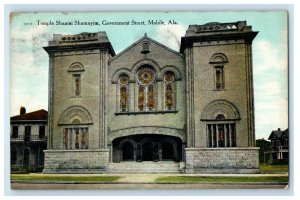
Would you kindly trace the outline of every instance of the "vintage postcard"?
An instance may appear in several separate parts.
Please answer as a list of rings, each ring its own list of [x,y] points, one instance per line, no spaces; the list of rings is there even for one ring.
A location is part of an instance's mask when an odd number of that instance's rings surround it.
[[[287,12],[276,11],[260,12],[242,12],[63,12],[11,13],[10,18],[10,163],[12,189],[132,189],[193,189],[222,188],[226,189],[288,188],[289,149],[288,118],[288,25]]]

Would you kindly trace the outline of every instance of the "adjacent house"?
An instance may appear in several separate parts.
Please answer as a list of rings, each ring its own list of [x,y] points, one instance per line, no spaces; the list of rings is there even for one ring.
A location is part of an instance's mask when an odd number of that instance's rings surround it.
[[[264,152],[265,161],[268,156],[271,163],[278,162],[283,162],[288,161],[289,153],[289,138],[288,129],[284,130],[284,131],[279,128],[277,129],[279,130],[273,130],[270,135],[268,139],[269,140],[271,141],[271,150],[267,151]]]
[[[31,172],[42,171],[44,164],[44,155],[43,150],[47,149],[47,139],[46,135],[47,131],[47,122],[48,112],[44,109],[28,113],[26,113],[26,109],[22,106],[20,109],[20,115],[14,116],[10,118],[10,125],[11,123],[10,132],[11,172],[21,171],[25,172]]]

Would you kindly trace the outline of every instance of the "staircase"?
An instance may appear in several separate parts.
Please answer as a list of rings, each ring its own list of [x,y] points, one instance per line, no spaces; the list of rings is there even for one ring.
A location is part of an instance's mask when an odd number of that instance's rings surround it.
[[[179,162],[165,161],[155,162],[151,161],[135,162],[130,161],[132,162],[109,163],[108,168],[108,173],[112,173],[116,174],[123,173],[127,173],[129,174],[136,173],[182,173],[182,169],[180,168],[180,164]]]

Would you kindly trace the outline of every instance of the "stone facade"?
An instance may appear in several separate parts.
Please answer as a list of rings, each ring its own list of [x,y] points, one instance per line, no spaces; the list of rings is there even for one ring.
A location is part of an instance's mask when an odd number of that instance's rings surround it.
[[[255,147],[251,43],[258,32],[253,32],[246,22],[235,22],[233,23],[211,23],[203,25],[191,25],[181,40],[180,52],[175,51],[152,39],[146,35],[116,55],[105,32],[91,33],[83,33],[76,35],[54,35],[48,46],[44,48],[49,55],[49,136],[44,173],[114,172],[111,167],[107,170],[110,163],[131,162],[164,162],[186,163],[186,170],[178,170],[189,173],[197,173],[201,168],[203,172],[219,171],[247,173],[258,171],[258,162],[252,162],[251,168],[246,164],[259,158]],[[210,162],[206,161],[211,156]]]
[[[107,171],[108,160],[109,154],[108,150],[75,150],[71,151],[61,150],[47,150],[45,161],[45,166],[48,166],[44,169],[44,173],[102,173]]]
[[[221,151],[216,148],[186,148],[186,173],[258,173],[259,171],[257,167],[259,165],[258,148],[253,147],[251,148],[225,148]]]

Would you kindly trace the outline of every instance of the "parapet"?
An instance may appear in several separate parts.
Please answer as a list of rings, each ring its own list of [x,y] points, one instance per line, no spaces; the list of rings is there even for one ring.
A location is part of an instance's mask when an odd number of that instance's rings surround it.
[[[98,32],[92,33],[84,32],[79,34],[71,35],[53,34],[53,39],[49,41],[48,46],[43,48],[49,53],[50,51],[71,50],[73,49],[88,48],[107,47],[109,50],[111,55],[114,57],[115,53],[106,34],[106,32]]]
[[[205,25],[190,25],[187,30],[185,36],[181,38],[181,43],[180,52],[183,53],[184,49],[189,46],[190,46],[195,42],[221,41],[222,40],[235,40],[242,39],[247,43],[251,43],[253,39],[254,39],[258,32],[252,31],[252,27],[247,25],[246,21],[236,21],[238,22],[222,23],[214,22],[203,24]]]

